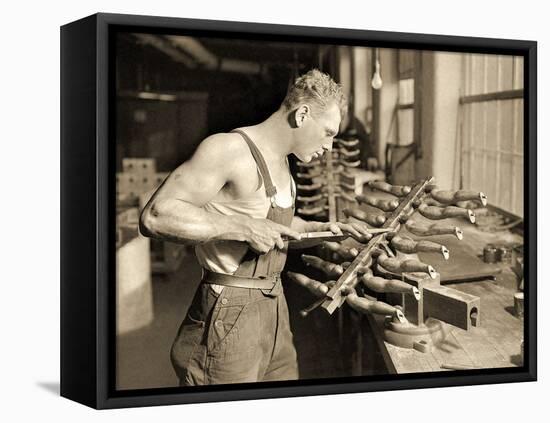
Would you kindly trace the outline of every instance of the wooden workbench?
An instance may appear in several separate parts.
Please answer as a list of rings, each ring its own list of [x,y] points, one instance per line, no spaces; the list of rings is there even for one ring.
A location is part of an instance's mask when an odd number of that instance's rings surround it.
[[[397,347],[384,341],[383,334],[384,316],[367,315],[369,322],[389,373],[405,373],[443,371],[442,364],[448,364],[479,368],[513,367],[522,365],[521,352],[521,342],[523,338],[523,320],[513,316],[513,291],[500,286],[494,281],[485,281],[446,285],[481,298],[481,327],[473,327],[469,332],[449,325],[450,332],[444,342],[430,352],[422,353],[415,350]]]
[[[361,342],[369,343],[374,336],[388,373],[403,373],[445,371],[440,365],[448,364],[480,368],[514,367],[522,365],[521,345],[524,335],[524,321],[514,315],[514,297],[518,284],[517,277],[511,269],[511,264],[496,265],[500,272],[494,280],[446,284],[444,285],[479,297],[481,302],[481,325],[468,331],[447,325],[450,332],[445,341],[431,352],[425,353],[398,347],[385,342],[383,336],[384,316],[366,315],[370,326],[369,335]],[[467,250],[471,256],[468,260],[448,242],[453,242],[454,237],[433,237],[427,238],[446,245],[452,250],[448,264],[464,268],[466,273],[471,272],[476,273],[476,268],[483,266],[488,267],[478,257],[482,255],[484,246],[488,243],[523,243],[522,237],[509,231],[495,232],[485,232],[461,219],[445,219],[446,224],[460,226],[464,232],[464,240],[460,242],[463,251]],[[364,373],[373,374],[382,373],[381,369],[375,369],[367,362],[374,357],[364,357],[361,366]],[[419,259],[433,265],[437,269],[444,263],[442,259],[426,254]],[[378,198],[394,198],[388,194],[368,190],[368,194]],[[413,215],[416,222],[434,223],[417,214]],[[363,204],[360,209],[369,212],[380,212],[375,209]],[[403,229],[402,234],[418,238]],[[363,345],[363,349],[373,346]]]
[[[523,365],[521,355],[521,345],[524,335],[523,319],[516,317],[514,313],[514,296],[518,281],[509,264],[499,264],[500,272],[494,280],[445,284],[445,286],[479,297],[481,302],[480,318],[482,324],[467,331],[453,326],[447,325],[450,332],[445,341],[431,352],[425,353],[393,346],[384,341],[383,334],[384,317],[368,315],[367,317],[389,373],[404,373],[442,371],[441,364],[447,364],[478,368],[514,367]],[[464,243],[478,255],[486,243],[502,241],[502,237],[509,240],[512,235],[508,233],[484,233],[471,226],[465,228]],[[453,249],[449,260],[453,260]],[[475,268],[475,262],[470,265]],[[516,241],[521,239],[514,236]]]

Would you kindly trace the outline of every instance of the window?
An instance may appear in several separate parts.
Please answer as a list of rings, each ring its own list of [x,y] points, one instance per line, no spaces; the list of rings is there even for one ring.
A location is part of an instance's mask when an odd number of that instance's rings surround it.
[[[519,216],[523,216],[523,57],[475,54],[467,54],[463,60],[463,76],[461,104],[459,115],[459,140],[461,147],[460,188],[483,191],[487,194],[490,203]]]

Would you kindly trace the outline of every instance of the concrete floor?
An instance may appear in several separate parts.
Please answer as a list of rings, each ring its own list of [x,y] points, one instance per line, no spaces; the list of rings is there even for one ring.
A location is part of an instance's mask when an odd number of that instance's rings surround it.
[[[117,389],[135,389],[177,386],[178,381],[171,366],[169,354],[171,345],[181,322],[191,302],[193,294],[200,279],[200,269],[193,257],[186,255],[176,273],[165,275],[152,275],[154,319],[149,326],[118,336],[117,343]]]

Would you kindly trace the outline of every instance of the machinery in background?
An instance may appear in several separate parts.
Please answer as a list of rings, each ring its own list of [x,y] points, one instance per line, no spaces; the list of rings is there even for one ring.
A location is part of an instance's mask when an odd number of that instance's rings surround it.
[[[335,139],[336,148],[319,158],[308,163],[298,162],[299,170],[296,175],[298,180],[297,189],[298,215],[307,219],[312,218],[331,221],[342,221],[345,217],[342,211],[356,203],[355,192],[362,187],[357,185],[356,170],[360,164],[359,157],[360,153],[358,139],[352,140]]]

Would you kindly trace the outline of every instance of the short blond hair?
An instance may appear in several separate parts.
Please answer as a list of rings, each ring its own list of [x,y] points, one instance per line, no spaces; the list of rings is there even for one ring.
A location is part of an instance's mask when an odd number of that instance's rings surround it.
[[[347,111],[347,100],[344,94],[342,85],[335,82],[328,74],[324,73],[317,69],[312,69],[305,74],[297,78],[290,87],[282,104],[288,111],[292,111],[301,104],[306,103],[312,107],[312,114],[317,116],[323,112],[331,102],[336,103],[340,110],[341,117],[343,118]]]

